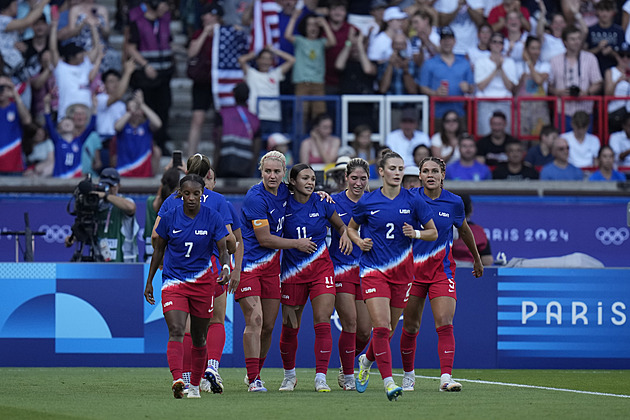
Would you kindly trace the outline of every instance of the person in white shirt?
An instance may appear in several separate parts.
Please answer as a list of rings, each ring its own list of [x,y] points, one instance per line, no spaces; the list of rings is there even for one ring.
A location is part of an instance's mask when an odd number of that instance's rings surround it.
[[[428,135],[418,129],[418,123],[417,110],[410,108],[403,110],[400,123],[400,129],[395,130],[388,134],[386,140],[386,146],[398,154],[403,158],[405,165],[414,165],[413,152],[416,146],[422,144],[430,148],[431,144]]]
[[[609,145],[614,152],[615,162],[620,166],[630,166],[630,114],[627,114],[624,121],[623,120],[622,130],[618,132],[612,133],[609,139]]]
[[[485,20],[484,15],[484,0],[437,0],[433,6],[438,12],[439,20],[438,27],[450,26],[455,34],[456,43],[453,50],[454,54],[464,55],[477,44],[477,29],[482,25]]]
[[[490,47],[489,47],[491,36],[493,32],[491,26],[487,23],[483,23],[479,28],[477,34],[478,41],[476,45],[467,51],[467,57],[474,72],[474,64],[482,57],[490,57]]]
[[[380,64],[388,60],[393,52],[392,42],[395,36],[403,31],[404,23],[409,16],[398,7],[389,7],[384,11],[383,19],[386,25],[386,29],[379,33],[370,40],[367,51],[368,58],[372,61]],[[412,54],[411,43],[407,40],[406,56],[411,58]]]
[[[571,119],[571,127],[574,130],[560,135],[567,141],[569,148],[569,155],[568,159],[569,163],[579,168],[592,167],[597,166],[597,157],[601,144],[598,137],[587,132],[589,126],[590,118],[588,114],[584,111],[577,111]]]

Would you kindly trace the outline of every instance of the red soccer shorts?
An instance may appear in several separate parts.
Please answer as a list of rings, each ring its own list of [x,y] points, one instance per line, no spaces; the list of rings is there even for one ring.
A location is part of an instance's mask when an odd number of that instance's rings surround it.
[[[412,282],[406,283],[393,283],[389,281],[380,272],[374,272],[363,277],[361,284],[362,293],[365,300],[376,297],[386,297],[390,299],[390,307],[403,308],[406,306],[409,297],[410,290],[413,284]]]
[[[436,297],[448,296],[457,299],[456,292],[456,284],[454,279],[444,279],[439,281],[430,283],[426,283],[414,282],[410,294],[422,298],[426,298],[427,294],[428,294],[430,300]]]
[[[335,286],[331,277],[328,278],[331,279],[327,282],[323,282],[320,280],[308,283],[282,283],[281,289],[282,291],[281,300],[282,304],[290,306],[302,306],[306,304],[308,298],[310,297],[311,301],[318,296],[326,293],[335,295]]]
[[[162,291],[162,303],[163,313],[173,310],[180,310],[188,313],[192,316],[200,318],[212,318],[214,300],[213,293],[215,285],[206,283],[199,284],[189,284],[170,287]]]
[[[235,300],[251,296],[258,296],[262,299],[280,299],[281,294],[280,285],[280,278],[279,274],[266,274],[257,270],[254,272],[242,272],[240,278],[240,282],[234,296]]]

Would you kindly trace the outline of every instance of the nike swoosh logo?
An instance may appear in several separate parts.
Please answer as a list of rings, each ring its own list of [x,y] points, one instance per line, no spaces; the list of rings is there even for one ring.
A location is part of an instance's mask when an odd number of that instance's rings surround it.
[[[348,213],[342,213],[338,215],[341,217],[344,216]]]
[[[345,351],[347,354],[354,353],[356,352],[354,350],[350,351],[346,351],[348,350]]]
[[[292,216],[292,213],[288,213],[290,214],[286,214],[286,217],[288,217]]]
[[[273,213],[275,210],[276,209],[272,209],[270,212],[270,214],[274,214]]]
[[[326,285],[326,288],[330,288],[334,287],[334,285]]]
[[[375,357],[376,356],[378,357],[383,355],[387,353],[388,352],[384,352],[380,353],[375,353]]]
[[[414,352],[412,351],[407,351],[409,352],[402,351],[402,354],[406,355],[411,354]]]
[[[375,210],[370,212],[372,216],[373,215],[377,213],[381,211],[379,210]]]
[[[179,233],[183,230],[177,230],[173,229],[172,233],[175,234]]]
[[[331,351],[320,350],[320,353],[330,353]]]
[[[454,353],[454,351],[444,351],[444,353]]]

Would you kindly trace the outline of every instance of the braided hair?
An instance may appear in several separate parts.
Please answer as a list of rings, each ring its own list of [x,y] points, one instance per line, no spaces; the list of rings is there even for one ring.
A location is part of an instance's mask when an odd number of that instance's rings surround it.
[[[446,165],[444,161],[440,158],[432,156],[428,156],[430,157],[426,157],[419,163],[420,172],[422,172],[422,168],[425,163],[430,162],[434,162],[438,164],[442,173],[445,175],[446,171]],[[443,188],[444,179],[442,179],[440,185]]]

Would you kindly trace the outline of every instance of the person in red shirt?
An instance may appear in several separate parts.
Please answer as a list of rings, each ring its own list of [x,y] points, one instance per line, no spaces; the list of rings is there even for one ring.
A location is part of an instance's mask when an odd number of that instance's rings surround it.
[[[489,24],[491,25],[494,32],[501,32],[504,36],[508,36],[506,25],[507,20],[506,16],[509,11],[520,11],[520,17],[522,25],[521,31],[528,32],[531,30],[531,23],[529,22],[530,14],[527,8],[521,5],[520,0],[503,0],[503,4],[494,7],[490,12],[487,19]]]

